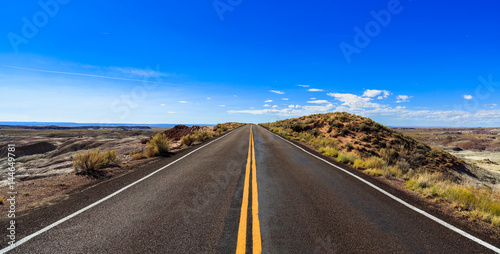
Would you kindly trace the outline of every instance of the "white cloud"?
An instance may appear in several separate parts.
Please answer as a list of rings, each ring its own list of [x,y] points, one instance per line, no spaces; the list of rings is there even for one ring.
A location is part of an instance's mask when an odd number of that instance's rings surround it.
[[[473,96],[471,95],[463,95],[463,98],[469,100],[473,98]]]
[[[316,98],[309,98],[312,100],[316,100]]]
[[[310,92],[321,92],[325,90],[321,89],[318,89],[312,88],[307,90]]]
[[[262,106],[266,107],[270,107],[270,105],[268,104],[266,104]]]
[[[211,100],[211,98],[209,97],[205,98],[208,100]]]
[[[263,102],[268,103],[273,102],[274,101],[269,99]]]
[[[307,103],[316,104],[325,104],[330,103],[326,100],[314,100],[312,101],[307,101]]]
[[[175,114],[175,112],[171,111],[166,112],[169,114]]]
[[[380,104],[371,102],[372,99],[370,98],[363,97],[352,94],[346,93],[329,93],[326,95],[333,97],[343,103],[341,105],[354,109],[367,108],[376,108],[380,107]]]
[[[229,110],[228,113],[244,113],[258,115],[266,114],[268,115],[291,116],[300,116],[313,114],[318,113],[324,113],[334,110],[334,104],[327,104],[329,105],[313,106],[303,106],[297,105],[293,108],[290,106],[284,109],[272,109],[250,110]]]
[[[396,97],[397,99],[396,103],[409,102],[409,99],[413,97],[412,96],[404,95],[399,95]]]
[[[310,86],[308,85],[304,85],[298,84],[297,86],[306,88]]]
[[[282,100],[288,101],[290,99],[288,98],[282,98]]]
[[[179,103],[183,103],[184,104],[189,102],[186,101],[179,101]]]
[[[387,98],[390,94],[390,92],[386,90],[366,89],[368,90],[365,90],[362,96],[367,97],[374,97],[379,96],[376,98],[380,99]]]
[[[165,106],[165,104],[160,104],[160,106]]]
[[[455,110],[408,109],[403,106],[391,106],[387,104],[382,104],[374,102],[375,97],[365,97],[358,95],[346,93],[329,93],[327,94],[342,104],[336,106],[332,103],[319,103],[324,101],[318,99],[317,105],[307,106],[302,106],[290,104],[285,108],[280,108],[275,104],[273,108],[242,110],[228,110],[227,113],[242,113],[258,115],[274,115],[288,117],[310,115],[310,114],[331,112],[336,111],[340,112],[345,111],[367,117],[378,116],[394,116],[394,119],[418,121],[442,124],[445,123],[449,126],[478,126],[478,123],[489,125],[500,123],[500,109],[491,109],[487,108],[475,111]],[[412,97],[407,95],[396,96],[399,102],[407,101]],[[267,103],[265,106],[270,107]],[[383,91],[379,95],[383,95]]]
[[[284,92],[276,90],[270,90],[268,91],[274,93],[279,94],[284,94]]]
[[[219,107],[226,107],[226,105],[219,105]]]

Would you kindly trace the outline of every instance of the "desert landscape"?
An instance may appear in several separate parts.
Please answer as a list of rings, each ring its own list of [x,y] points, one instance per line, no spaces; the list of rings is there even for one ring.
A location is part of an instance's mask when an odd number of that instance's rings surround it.
[[[0,179],[0,186],[4,190],[0,195],[1,202],[8,191],[7,156],[7,150],[8,144],[15,144],[16,168],[15,181],[20,192],[17,210],[19,212],[38,207],[48,203],[80,188],[84,188],[126,173],[133,169],[139,163],[146,164],[157,159],[159,154],[146,154],[149,141],[156,135],[164,134],[168,141],[168,151],[173,154],[183,149],[219,135],[241,125],[234,123],[227,123],[214,126],[193,126],[177,125],[172,128],[157,128],[126,126],[100,128],[96,127],[69,127],[47,126],[43,127],[23,126],[1,126],[0,131],[0,165],[3,173]],[[89,152],[97,152],[113,151],[117,157],[109,165],[90,172],[78,173],[74,164],[75,155],[84,155]],[[7,205],[0,205],[0,211],[7,210]],[[6,212],[1,215],[6,218]]]
[[[500,194],[500,171],[498,167],[500,150],[498,136],[499,128],[390,128],[367,118],[345,112],[323,113],[261,124],[265,128],[286,138],[297,141],[322,154],[334,158],[339,162],[361,171],[401,191],[411,190],[425,197],[427,202],[438,203],[455,210],[455,214],[472,221],[481,220],[495,227],[500,226],[500,203],[498,202]]]
[[[442,149],[457,157],[462,159],[470,163],[485,169],[500,172],[500,128],[392,128],[423,142]]]

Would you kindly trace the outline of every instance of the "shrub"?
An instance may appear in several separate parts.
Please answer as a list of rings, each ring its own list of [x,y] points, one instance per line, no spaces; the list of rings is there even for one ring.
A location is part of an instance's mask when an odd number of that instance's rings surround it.
[[[385,161],[389,164],[394,164],[398,158],[399,156],[399,154],[393,149],[388,149],[384,148],[380,150],[380,155],[383,159]]]
[[[139,153],[131,153],[131,156],[133,160],[139,160],[146,157],[143,153],[137,152]]]
[[[369,141],[369,137],[366,135],[362,135],[360,138],[360,140],[364,142],[368,142]]]
[[[77,153],[73,158],[73,165],[75,170],[77,174],[88,174],[93,172],[97,170],[111,165],[116,161],[117,155],[115,150],[109,150],[101,153],[99,149],[88,150],[88,151],[84,153]]]
[[[384,177],[388,178],[392,176],[399,177],[402,175],[402,172],[395,167],[393,166],[384,165],[381,170]]]
[[[332,119],[332,120],[329,121],[329,125],[332,127],[336,128],[340,128],[344,127],[344,124],[338,121]]]
[[[367,168],[365,166],[365,161],[361,159],[356,159],[354,162],[353,167],[359,169],[363,169]]]
[[[217,125],[213,127],[213,131],[220,133],[227,131],[227,129],[228,129],[226,125],[222,124],[217,124]]]
[[[150,141],[149,140],[146,146],[146,156],[149,157],[155,156],[157,155],[164,156],[168,155],[169,151],[170,142],[165,134],[160,134],[155,135]]]
[[[337,157],[339,153],[335,148],[329,147],[322,147],[318,149],[318,153],[319,152],[327,156],[336,157]]]
[[[205,131],[201,131],[203,132],[197,132],[195,135],[195,139],[199,141],[203,141],[209,139],[213,137],[213,134]]]
[[[399,170],[404,174],[406,174],[410,169],[410,165],[406,160],[402,158],[397,161],[395,167]]]
[[[371,169],[367,169],[362,172],[366,174],[368,175],[375,176],[380,176],[382,175],[382,171],[380,169],[376,169],[370,168]]]
[[[181,143],[186,145],[189,146],[191,145],[196,141],[194,136],[191,134],[190,134],[183,136],[181,139]]]
[[[350,164],[354,163],[357,158],[357,156],[351,153],[345,153],[339,152],[337,157],[337,161],[346,164]]]
[[[347,151],[351,151],[353,149],[353,145],[351,143],[347,143],[344,145],[347,150]]]
[[[353,166],[356,168],[361,169],[370,169],[368,168],[381,169],[385,164],[385,162],[380,158],[373,156],[372,157],[362,160],[364,159],[358,159],[355,161]]]

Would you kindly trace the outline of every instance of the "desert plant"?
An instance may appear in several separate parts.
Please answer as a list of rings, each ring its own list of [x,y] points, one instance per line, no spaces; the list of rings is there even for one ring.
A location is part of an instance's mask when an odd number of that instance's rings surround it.
[[[191,146],[196,140],[196,136],[192,134],[188,134],[183,137],[182,136],[181,143],[186,145],[188,146]]]
[[[373,156],[367,159],[358,159],[354,161],[353,167],[360,169],[367,169],[371,168],[376,169],[381,169],[386,164],[382,159],[378,157]]]
[[[337,157],[339,153],[335,148],[331,147],[327,147],[329,146],[326,147],[322,147],[318,149],[318,153],[319,152],[325,155],[333,157]]]
[[[347,151],[351,151],[353,149],[353,145],[351,143],[347,143],[344,145],[347,150]]]
[[[168,155],[170,147],[170,142],[165,134],[160,133],[154,136],[148,142],[146,146],[146,156],[149,157],[155,156],[157,155],[164,156]]]
[[[358,157],[354,154],[350,153],[345,153],[339,152],[338,156],[337,157],[337,161],[346,164],[350,164],[354,163],[357,158]]]
[[[367,169],[362,172],[364,173],[371,176],[382,176],[383,172],[379,169],[369,168],[371,169]]]
[[[398,160],[395,165],[397,169],[401,171],[404,175],[405,174],[410,170],[410,164],[403,158],[402,158]]]
[[[73,164],[76,174],[88,174],[93,172],[101,168],[103,168],[113,164],[117,157],[116,150],[109,150],[101,153],[99,149],[93,149],[83,153],[78,153],[74,155],[73,160]]]

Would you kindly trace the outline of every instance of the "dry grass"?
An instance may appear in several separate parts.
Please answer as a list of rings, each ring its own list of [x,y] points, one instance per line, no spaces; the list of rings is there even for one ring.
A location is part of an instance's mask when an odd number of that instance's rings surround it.
[[[337,157],[337,161],[346,164],[352,164],[359,158],[354,154],[350,153],[346,153],[340,152],[339,153]]]
[[[157,155],[164,156],[168,155],[170,150],[169,145],[170,147],[170,142],[166,136],[166,135],[161,133],[156,135],[150,140],[149,140],[146,146],[146,151],[145,153],[146,157],[152,157]]]
[[[468,211],[472,221],[478,219],[489,222],[494,226],[500,226],[500,193],[489,189],[478,189],[468,186],[462,185],[447,178],[448,172],[463,165],[463,161],[440,149],[434,148],[418,140],[433,139],[432,135],[422,136],[414,135],[415,139],[379,124],[370,119],[342,112],[324,114],[318,114],[279,121],[262,125],[273,132],[288,138],[309,144],[325,155],[337,158],[338,162],[351,165],[355,168],[363,170],[365,174],[373,176],[393,177],[405,180],[408,189],[417,191],[423,195],[447,202],[458,209]],[[452,137],[446,133],[443,142],[455,140],[454,136],[466,136],[456,134]],[[487,139],[495,140],[489,130]],[[463,142],[463,146],[471,144]]]
[[[327,156],[336,157],[337,157],[339,153],[335,148],[327,146],[328,147],[320,147],[317,151]]]
[[[373,168],[380,169],[385,165],[386,165],[386,162],[382,160],[382,159],[378,157],[373,156],[367,159],[358,159],[355,161],[353,166],[354,168],[363,169]]]
[[[371,169],[367,169],[362,172],[364,173],[371,176],[382,176],[383,172],[379,169],[369,168]]]
[[[88,174],[94,172],[99,169],[112,165],[115,162],[117,155],[115,150],[109,150],[101,153],[99,149],[88,150],[88,151],[84,153],[77,153],[73,158],[73,164],[76,174]]]
[[[500,196],[498,192],[485,188],[479,189],[454,183],[448,180],[439,173],[429,173],[425,172],[414,176],[407,181],[406,185],[409,189],[418,191],[425,196],[445,200],[449,202],[455,207],[461,210],[468,211],[471,220],[479,219],[490,223],[494,226],[500,226]]]

